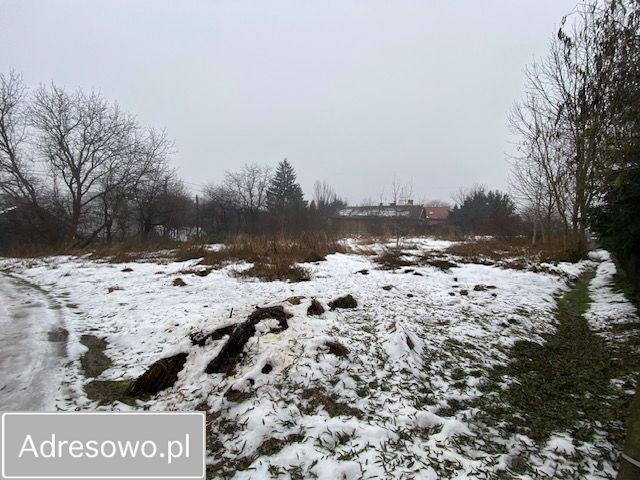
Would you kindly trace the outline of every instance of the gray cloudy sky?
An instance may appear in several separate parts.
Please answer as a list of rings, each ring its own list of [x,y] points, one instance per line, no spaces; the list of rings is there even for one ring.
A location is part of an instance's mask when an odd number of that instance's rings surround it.
[[[547,43],[563,15],[572,9],[577,0],[395,1],[364,0],[216,1],[60,1],[0,0],[0,70],[17,69],[30,87],[51,80],[68,87],[95,88],[133,113],[145,124],[166,128],[179,150],[172,161],[194,192],[204,183],[220,181],[225,170],[235,169],[245,163],[274,164],[286,156],[293,164],[308,197],[315,180],[326,180],[354,204],[387,190],[395,173],[402,181],[411,181],[416,199],[447,199],[460,187],[482,182],[492,188],[505,188],[509,167],[506,154],[512,149],[505,115],[523,90],[523,65],[546,51]]]

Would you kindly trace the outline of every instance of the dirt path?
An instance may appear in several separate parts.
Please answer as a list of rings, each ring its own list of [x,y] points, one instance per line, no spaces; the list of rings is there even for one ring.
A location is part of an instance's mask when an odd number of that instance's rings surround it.
[[[12,275],[0,273],[0,411],[33,411],[52,410],[54,406],[54,397],[60,385],[62,374],[61,370],[65,355],[66,334],[60,305],[45,291],[32,284]]]

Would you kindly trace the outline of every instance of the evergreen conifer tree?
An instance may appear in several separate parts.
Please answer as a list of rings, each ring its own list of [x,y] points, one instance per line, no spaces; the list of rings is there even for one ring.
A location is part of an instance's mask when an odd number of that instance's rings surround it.
[[[270,183],[267,193],[267,206],[270,211],[280,211],[303,208],[307,205],[303,198],[303,193],[300,185],[296,180],[296,174],[294,169],[287,159],[279,163],[275,173]]]

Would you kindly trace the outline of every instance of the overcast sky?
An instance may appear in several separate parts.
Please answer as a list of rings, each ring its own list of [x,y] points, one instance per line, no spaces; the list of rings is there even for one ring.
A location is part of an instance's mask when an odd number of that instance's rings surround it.
[[[233,170],[246,163],[275,165],[286,156],[294,166],[308,198],[315,180],[326,180],[353,203],[388,192],[394,175],[404,182],[412,182],[415,199],[447,199],[460,187],[481,183],[491,188],[506,188],[512,142],[506,123],[506,114],[523,90],[523,66],[543,53],[563,14],[571,10],[577,0],[393,1],[362,0],[220,1],[58,1],[0,0],[0,72],[13,68],[22,73],[29,87],[52,80],[69,88],[96,89],[134,114],[146,125],[165,128],[178,147],[173,163],[194,193],[205,183],[220,182],[225,170]]]

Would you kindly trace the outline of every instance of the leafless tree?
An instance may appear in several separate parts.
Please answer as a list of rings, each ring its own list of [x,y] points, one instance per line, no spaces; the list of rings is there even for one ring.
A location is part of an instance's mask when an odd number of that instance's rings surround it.
[[[21,203],[26,202],[34,206],[38,206],[38,186],[36,178],[33,174],[33,164],[25,147],[28,124],[26,91],[21,76],[13,71],[6,74],[0,74],[0,191],[14,203]]]
[[[240,201],[235,192],[230,190],[223,185],[210,185],[205,188],[205,196],[203,206],[203,221],[204,227],[209,235],[226,235],[239,233],[241,212],[240,205]]]
[[[134,148],[133,141],[137,125],[132,117],[122,112],[116,104],[110,104],[96,92],[86,93],[80,90],[72,94],[51,83],[49,88],[42,86],[34,94],[30,117],[32,125],[36,131],[35,144],[39,152],[46,161],[55,177],[60,180],[66,190],[69,200],[65,206],[68,216],[69,238],[74,241],[81,240],[89,232],[82,232],[84,216],[94,201],[104,195],[105,178],[125,164]]]
[[[465,199],[469,198],[478,192],[483,192],[487,189],[485,185],[480,184],[476,184],[471,187],[460,187],[456,192],[451,195],[451,200],[452,198],[454,204],[460,206],[464,203]]]
[[[534,63],[526,70],[527,88],[523,99],[515,108],[510,118],[510,124],[521,140],[519,158],[515,160],[514,178],[518,184],[516,188],[522,196],[532,201],[534,210],[543,211],[552,205],[563,222],[565,239],[572,247],[581,248],[585,238],[587,215],[601,188],[607,148],[607,132],[609,128],[606,114],[608,89],[612,81],[607,57],[602,51],[605,40],[598,2],[593,0],[579,5],[572,14],[564,18],[557,36],[551,41],[548,57]]]
[[[395,210],[393,220],[394,235],[396,243],[396,248],[399,248],[404,232],[402,225],[401,211],[400,207],[402,203],[409,203],[410,199],[412,202],[413,188],[412,183],[399,181],[395,174],[391,186],[391,203]]]
[[[142,238],[148,238],[154,231],[155,227],[162,225],[164,214],[165,205],[164,200],[172,190],[178,189],[178,180],[174,170],[170,168],[165,159],[160,157],[154,160],[136,182],[133,188],[132,195],[132,199],[139,228]]]
[[[313,198],[318,209],[321,210],[333,204],[338,198],[333,188],[325,181],[315,181],[313,189]]]
[[[429,200],[422,202],[423,205],[429,207],[450,207],[450,205],[448,202],[440,200]]]
[[[110,243],[112,239],[114,228],[120,232],[122,237],[126,237],[128,228],[132,222],[132,217],[136,209],[131,206],[152,205],[157,197],[161,194],[162,190],[147,188],[154,185],[153,179],[160,177],[168,178],[167,171],[167,158],[173,151],[173,142],[169,140],[165,132],[149,129],[145,131],[137,130],[131,143],[131,149],[123,161],[110,164],[105,175],[100,179],[100,188],[103,194],[99,197],[102,213],[102,220],[99,226],[93,232],[100,232],[103,228],[106,241]],[[152,198],[143,198],[144,194]],[[150,228],[147,223],[147,234]],[[138,218],[144,216],[139,213]]]
[[[242,208],[249,212],[254,212],[262,210],[266,207],[266,192],[268,188],[271,174],[271,168],[252,164],[246,164],[237,172],[226,172],[224,183],[227,189],[234,192],[241,203]]]

